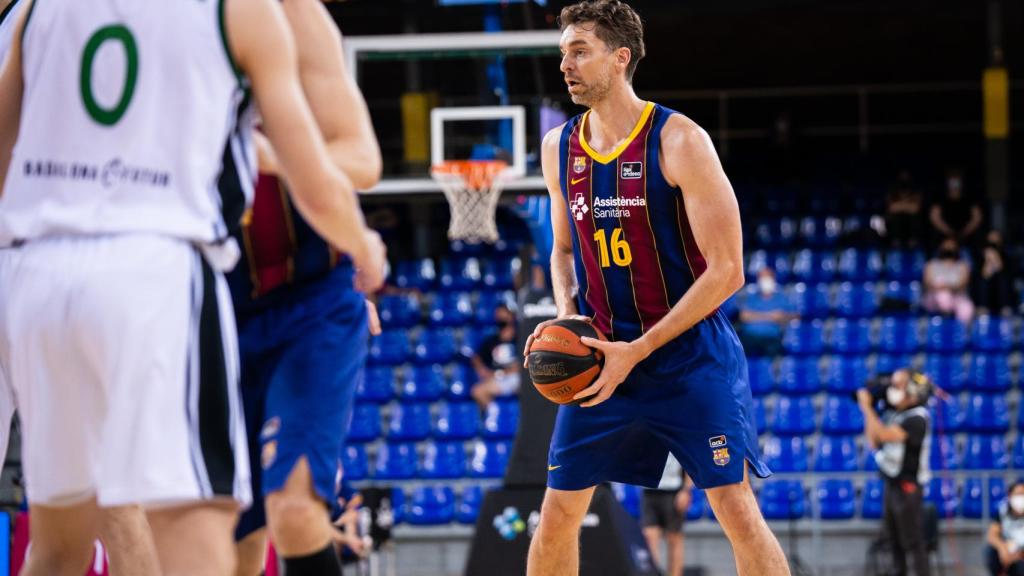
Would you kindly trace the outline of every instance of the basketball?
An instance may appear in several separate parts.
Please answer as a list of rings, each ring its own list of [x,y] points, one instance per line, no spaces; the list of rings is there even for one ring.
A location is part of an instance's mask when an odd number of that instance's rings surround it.
[[[528,367],[531,380],[542,396],[558,404],[569,404],[583,402],[586,398],[574,401],[573,396],[590,385],[599,377],[603,364],[603,357],[602,353],[581,343],[581,337],[585,336],[602,340],[606,340],[605,336],[589,322],[572,319],[558,320],[543,329],[531,344],[528,356]]]

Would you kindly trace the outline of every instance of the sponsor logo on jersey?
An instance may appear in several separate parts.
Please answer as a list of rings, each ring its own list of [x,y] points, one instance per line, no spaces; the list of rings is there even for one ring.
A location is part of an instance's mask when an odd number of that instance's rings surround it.
[[[172,184],[171,172],[159,168],[127,165],[121,158],[114,158],[101,165],[78,162],[67,162],[48,159],[27,160],[23,163],[22,171],[25,178],[65,180],[97,183],[107,188],[119,185],[130,185],[146,187],[166,188]]]
[[[585,156],[574,156],[573,168],[574,172],[578,174],[583,173],[587,166],[587,162]]]
[[[621,164],[621,179],[639,179],[642,177],[643,163],[638,161],[639,162],[625,162]]]
[[[612,198],[595,198],[594,203],[594,218],[627,218],[631,217],[631,212],[630,208],[642,207],[646,207],[646,198],[639,197],[624,198],[620,197]]]
[[[712,448],[718,448],[723,447],[727,445],[727,438],[724,434],[719,436],[709,438],[709,446]]]
[[[721,466],[726,466],[730,461],[730,457],[728,447],[724,447],[720,448],[713,449],[713,460],[716,465]]]
[[[590,210],[586,203],[584,195],[578,192],[570,206],[570,211],[576,221],[581,221],[583,218]]]

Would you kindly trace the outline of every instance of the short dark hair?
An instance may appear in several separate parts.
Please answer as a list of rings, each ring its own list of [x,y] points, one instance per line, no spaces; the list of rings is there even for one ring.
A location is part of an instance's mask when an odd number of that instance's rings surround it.
[[[630,49],[631,57],[626,70],[626,77],[630,82],[640,60],[646,55],[643,38],[643,24],[638,14],[628,5],[618,0],[585,0],[576,4],[568,6],[562,9],[558,19],[558,25],[562,31],[569,26],[589,22],[595,23],[595,34],[613,50],[623,47]]]

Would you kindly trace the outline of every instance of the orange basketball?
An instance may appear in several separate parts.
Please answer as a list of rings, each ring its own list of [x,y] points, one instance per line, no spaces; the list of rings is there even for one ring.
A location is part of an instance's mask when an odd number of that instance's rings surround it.
[[[581,343],[580,338],[585,336],[606,341],[606,337],[589,322],[573,319],[563,319],[545,327],[531,344],[528,356],[528,367],[531,379],[542,396],[558,404],[567,404],[574,403],[573,396],[593,383],[598,377],[603,366],[603,357],[602,353]],[[577,401],[583,402],[587,398]]]

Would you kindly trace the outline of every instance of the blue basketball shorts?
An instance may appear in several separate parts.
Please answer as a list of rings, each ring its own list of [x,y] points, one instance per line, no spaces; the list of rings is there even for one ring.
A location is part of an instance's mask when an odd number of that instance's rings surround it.
[[[310,466],[315,492],[329,508],[334,502],[340,475],[340,458],[351,417],[355,391],[362,372],[367,351],[367,322],[364,296],[349,287],[283,302],[262,310],[239,324],[239,336],[242,365],[242,391],[249,444],[254,498],[253,506],[242,515],[236,533],[238,540],[266,525],[263,496],[282,489],[288,476],[300,458],[305,456]]]
[[[744,463],[749,463],[754,474],[766,478],[771,472],[760,458],[746,362],[742,348],[732,326],[721,312],[716,312],[639,363],[609,399],[593,408],[565,405],[559,407],[549,453],[548,487],[561,490],[580,490],[608,481],[613,481],[657,488],[670,451],[676,457],[697,486],[704,489],[742,482],[744,475]]]

